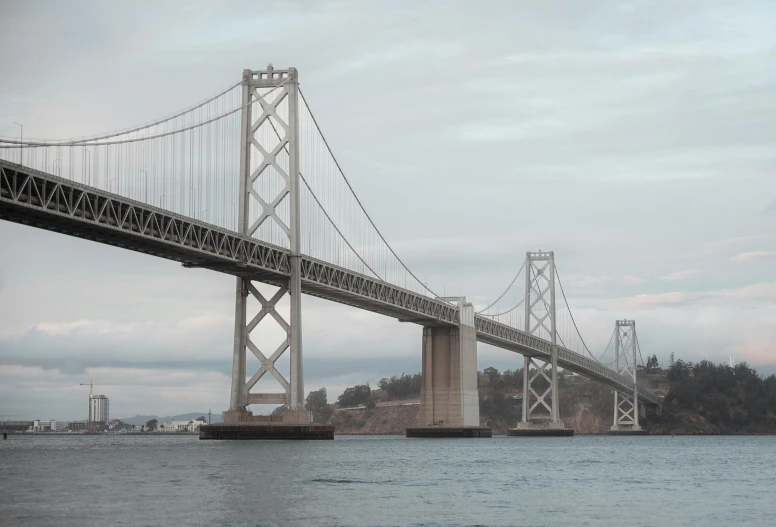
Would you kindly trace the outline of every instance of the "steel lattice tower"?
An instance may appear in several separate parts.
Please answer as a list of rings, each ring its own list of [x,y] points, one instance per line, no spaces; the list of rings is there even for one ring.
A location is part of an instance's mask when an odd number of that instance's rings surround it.
[[[612,430],[620,430],[624,425],[634,431],[642,430],[639,425],[638,404],[637,363],[637,347],[635,320],[617,320],[615,330],[615,369],[622,375],[633,380],[634,388],[633,397],[614,391],[614,418]]]
[[[263,71],[244,70],[242,85],[242,106],[240,180],[238,211],[238,233],[255,238],[258,231],[268,224],[286,240],[290,250],[288,263],[290,277],[271,298],[266,298],[248,278],[237,278],[236,291],[234,347],[230,409],[224,421],[248,421],[247,404],[282,404],[289,407],[283,422],[309,423],[309,414],[304,411],[304,392],[302,358],[300,219],[300,171],[299,167],[298,74],[296,69],[276,70],[270,65]],[[286,338],[275,351],[267,356],[250,338],[251,331],[269,314],[286,333]],[[281,394],[250,393],[251,389],[266,373],[270,373],[285,391]],[[250,350],[261,363],[259,370],[246,382],[246,350]],[[286,380],[274,365],[287,349],[290,355],[290,379]],[[276,310],[277,304],[287,292],[290,297],[290,312],[288,322]],[[259,301],[261,309],[248,323],[247,318],[247,302],[249,294]],[[272,171],[280,186],[262,184],[261,178],[267,179]],[[269,126],[278,138],[269,142],[267,135]],[[257,211],[257,217],[251,222],[251,211]],[[254,109],[262,111],[256,118],[253,114]],[[288,225],[283,219],[288,216]]]
[[[522,421],[521,425],[527,426],[535,409],[540,406],[549,411],[550,427],[559,427],[563,425],[559,418],[558,399],[557,350],[555,275],[554,251],[546,252],[526,252],[525,295],[525,332],[552,341],[551,362],[538,361],[533,357],[524,355]],[[539,388],[540,393],[534,389],[534,382],[541,378],[545,380],[549,386],[545,389]],[[550,404],[545,400],[550,397]],[[531,397],[535,401],[531,405]]]

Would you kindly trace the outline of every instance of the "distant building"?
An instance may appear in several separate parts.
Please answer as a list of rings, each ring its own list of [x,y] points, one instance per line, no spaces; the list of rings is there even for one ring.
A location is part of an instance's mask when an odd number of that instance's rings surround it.
[[[43,432],[51,430],[51,422],[49,421],[36,420],[33,422],[32,431],[35,432]]]
[[[71,421],[68,426],[68,429],[74,431],[86,430],[87,428],[87,421]]]
[[[34,425],[34,421],[28,421],[20,420],[14,421],[4,420],[0,422],[0,431],[26,431],[31,429]]]
[[[32,424],[31,428],[33,432],[54,432],[63,431],[68,427],[70,423],[62,421],[50,420],[35,420]]]
[[[107,424],[109,420],[109,399],[104,395],[89,395],[89,417],[88,419],[90,423],[94,423]]]
[[[204,421],[194,420],[192,421],[173,421],[170,423],[163,423],[157,426],[157,431],[172,432],[193,432],[198,431],[199,427],[204,424],[208,423]]]

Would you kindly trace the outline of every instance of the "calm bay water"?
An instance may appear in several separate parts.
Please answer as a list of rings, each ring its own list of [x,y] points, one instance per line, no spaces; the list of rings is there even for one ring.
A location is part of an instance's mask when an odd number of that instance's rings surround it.
[[[95,526],[113,525],[364,526],[574,525],[651,526],[776,526],[776,436],[746,437],[640,437],[506,438],[459,440],[428,440],[397,437],[342,437],[326,442],[210,442],[193,437],[113,436],[52,437],[11,436],[0,444],[0,525]]]

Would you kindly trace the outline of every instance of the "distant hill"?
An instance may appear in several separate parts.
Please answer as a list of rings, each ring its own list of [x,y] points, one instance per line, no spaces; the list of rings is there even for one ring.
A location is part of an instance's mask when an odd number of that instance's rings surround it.
[[[174,420],[177,421],[184,421],[193,420],[199,417],[204,416],[207,420],[208,416],[208,413],[197,412],[189,413],[161,417],[154,415],[138,415],[128,418],[119,418],[126,423],[136,425],[145,425],[149,420],[156,419],[160,424],[170,422]],[[215,412],[211,414],[214,420],[220,420],[221,412],[215,413]]]

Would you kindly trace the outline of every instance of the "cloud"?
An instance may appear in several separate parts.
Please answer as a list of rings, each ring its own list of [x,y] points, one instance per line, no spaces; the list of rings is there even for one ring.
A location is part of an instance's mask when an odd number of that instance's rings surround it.
[[[644,282],[644,279],[634,276],[617,276],[601,275],[579,276],[571,275],[565,280],[569,285],[579,287],[589,287],[611,285],[638,285]]]
[[[764,210],[767,213],[776,213],[776,200],[775,200],[769,204]]]
[[[776,281],[769,283],[761,283],[744,286],[739,288],[727,289],[708,293],[709,296],[719,297],[736,298],[744,300],[751,300],[760,301],[768,303],[776,303]]]
[[[660,277],[661,280],[668,281],[682,281],[687,279],[704,275],[707,272],[700,270],[685,270],[681,271],[676,271]]]
[[[771,330],[760,329],[758,330],[749,332],[743,336],[743,341],[733,346],[732,353],[738,361],[745,360],[750,363],[772,364],[776,363],[776,334]]]
[[[641,310],[658,309],[687,309],[691,308],[695,309],[700,302],[709,301],[724,302],[726,306],[730,307],[750,309],[767,305],[776,305],[776,282],[764,282],[740,287],[701,292],[669,292],[653,294],[643,294],[612,301],[612,305],[624,308]],[[730,300],[738,300],[733,306]]]
[[[731,258],[731,261],[736,262],[748,262],[776,258],[776,251],[753,251],[751,252],[747,252],[741,253]]]
[[[98,335],[127,334],[137,329],[137,324],[117,323],[104,320],[79,320],[71,322],[41,322],[32,327],[30,331],[38,331],[53,336],[62,336],[76,334],[87,335]]]
[[[679,292],[668,292],[670,293],[648,294],[638,295],[625,299],[623,303],[624,307],[632,309],[648,309],[685,306],[703,295]]]

